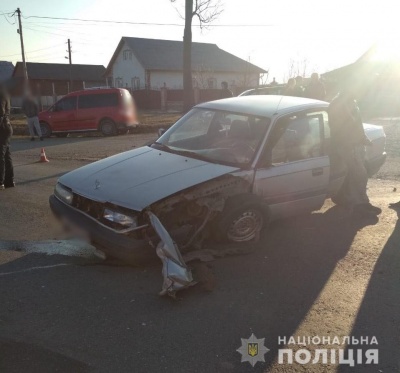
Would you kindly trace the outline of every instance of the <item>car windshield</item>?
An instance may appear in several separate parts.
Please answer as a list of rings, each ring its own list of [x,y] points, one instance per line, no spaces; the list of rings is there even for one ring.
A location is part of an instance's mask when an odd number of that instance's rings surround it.
[[[206,160],[210,162],[219,163],[237,166],[246,166],[252,161],[263,139],[270,122],[269,118],[231,112],[205,109],[199,108],[195,108],[183,117],[151,146],[175,153]]]

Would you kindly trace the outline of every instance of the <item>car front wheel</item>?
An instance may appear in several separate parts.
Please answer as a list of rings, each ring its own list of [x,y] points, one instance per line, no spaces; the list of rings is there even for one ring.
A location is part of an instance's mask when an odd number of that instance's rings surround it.
[[[42,132],[42,137],[47,138],[51,136],[52,132],[51,128],[48,123],[44,122],[40,122],[41,134]]]
[[[215,237],[218,241],[227,242],[239,243],[252,241],[258,238],[261,231],[265,224],[265,213],[260,205],[260,201],[252,196],[245,196],[244,198],[238,197],[237,199],[233,198],[227,202],[225,207],[220,216],[217,224],[215,228]]]

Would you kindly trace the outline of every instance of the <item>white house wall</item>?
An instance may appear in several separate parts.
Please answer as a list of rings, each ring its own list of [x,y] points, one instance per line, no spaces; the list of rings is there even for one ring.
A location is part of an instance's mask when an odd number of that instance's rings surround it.
[[[220,88],[223,81],[227,82],[229,87],[238,86],[253,87],[258,85],[259,81],[259,74],[225,73],[201,72],[193,72],[193,76],[196,80],[199,88],[208,88],[208,79],[214,79],[214,88]],[[164,86],[164,82],[169,89],[183,89],[183,77],[182,72],[152,71],[151,70],[150,77],[151,89],[158,89]]]
[[[139,79],[141,89],[145,88],[146,84],[146,71],[132,52],[132,56],[125,60],[124,58],[124,51],[129,50],[133,52],[125,42],[113,64],[110,76],[112,76],[112,86],[134,88],[133,83],[134,77]],[[215,72],[206,69],[203,71],[193,71],[193,77],[197,82],[198,88],[209,88],[207,83],[210,78],[214,81],[214,88],[221,88],[221,82],[226,81],[229,87],[237,86],[238,87],[253,87],[258,85],[259,81],[259,74],[256,73],[248,74],[243,73]],[[159,71],[150,71],[150,83],[151,89],[160,89],[165,83],[168,88],[173,89],[183,89],[183,72]]]
[[[125,42],[114,62],[112,69],[112,74],[113,80],[112,85],[117,87],[116,79],[122,79],[122,87],[126,87],[132,88],[132,79],[136,77],[139,78],[140,84],[140,88],[145,88],[145,70],[137,59],[133,53],[132,59],[123,60],[123,52],[128,49],[132,50],[127,46]]]

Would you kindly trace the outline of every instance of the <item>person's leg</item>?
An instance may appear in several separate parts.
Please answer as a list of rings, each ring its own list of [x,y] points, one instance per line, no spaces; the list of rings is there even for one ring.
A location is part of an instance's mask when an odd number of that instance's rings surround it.
[[[5,170],[5,153],[7,145],[4,145],[0,144],[0,189],[4,189]]]
[[[5,173],[4,184],[6,188],[14,187],[15,186],[14,181],[14,172],[12,159],[10,150],[10,146],[6,146],[5,157]]]
[[[353,189],[354,197],[355,204],[369,204],[369,199],[367,193],[368,174],[365,165],[365,146],[358,146],[354,148],[354,153],[353,170],[350,171],[353,175],[352,180],[353,184],[352,189]]]
[[[42,139],[42,134],[39,120],[37,116],[32,118],[33,120],[34,125],[36,130],[36,132],[39,138]]]
[[[27,118],[27,121],[29,132],[31,139],[31,140],[34,139],[34,127],[32,118]]]
[[[365,146],[359,146],[354,148],[354,166],[351,177],[352,181],[352,190],[353,194],[354,208],[355,212],[357,212],[377,215],[381,213],[381,209],[370,204],[369,197],[368,199],[367,193],[368,173],[365,166]]]

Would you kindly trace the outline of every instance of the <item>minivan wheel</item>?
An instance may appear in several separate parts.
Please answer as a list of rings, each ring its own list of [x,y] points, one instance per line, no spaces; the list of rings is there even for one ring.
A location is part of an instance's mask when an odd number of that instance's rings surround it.
[[[260,202],[251,196],[247,196],[244,199],[239,197],[236,201],[234,196],[230,201],[228,201],[218,220],[214,230],[214,236],[218,241],[239,243],[252,241],[258,237],[264,226],[266,218],[265,213],[260,205]]]
[[[47,138],[51,136],[52,132],[51,128],[48,123],[44,122],[40,122],[41,134],[42,132],[42,137]]]
[[[114,136],[116,133],[116,127],[114,122],[110,119],[103,119],[100,124],[100,130],[104,136]]]

